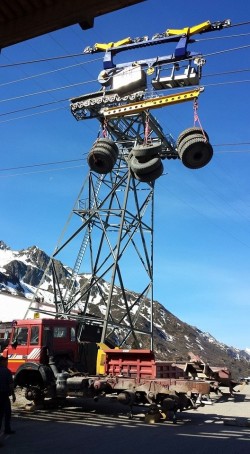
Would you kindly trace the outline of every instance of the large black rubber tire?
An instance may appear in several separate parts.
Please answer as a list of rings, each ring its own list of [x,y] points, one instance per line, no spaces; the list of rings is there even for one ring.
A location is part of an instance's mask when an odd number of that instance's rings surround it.
[[[104,151],[108,153],[114,157],[115,162],[118,156],[118,147],[116,151],[112,146],[111,146],[108,144],[100,142],[101,143],[97,142],[92,148],[91,151],[96,152],[97,150]]]
[[[142,157],[150,157],[158,155],[162,150],[162,146],[160,142],[156,142],[158,143],[154,143],[145,145],[136,145],[132,150],[133,153],[135,157],[139,158]]]
[[[131,170],[138,175],[143,175],[152,172],[160,166],[161,162],[161,158],[158,156],[152,158],[152,159],[145,161],[147,162],[142,162],[134,156],[131,157],[130,164]]]
[[[131,150],[128,155],[127,155],[125,159],[126,159],[128,165],[130,168],[130,162],[133,156],[133,152]]]
[[[113,167],[114,167],[115,161],[114,157],[108,152],[105,150],[95,148],[97,149],[92,149],[87,158],[88,163],[91,170],[97,173],[102,174],[106,174],[112,171]]]
[[[142,182],[147,182],[149,183],[154,181],[162,175],[164,168],[162,162],[160,162],[160,164],[158,168],[151,172],[143,175],[135,173],[133,173],[134,178]]]
[[[97,146],[99,147],[95,146],[97,147],[92,148],[89,154],[92,153],[96,156],[98,156],[98,154],[104,154],[106,156],[110,157],[113,161],[113,166],[115,163],[117,158],[113,150],[109,149],[105,149],[105,147]]]
[[[112,149],[116,155],[117,158],[119,151],[117,146],[115,142],[112,140],[108,138],[98,138],[93,145],[93,147],[99,146],[100,145],[108,149]]]
[[[181,151],[186,144],[190,142],[190,140],[196,139],[201,142],[204,143],[208,142],[206,138],[200,134],[194,134],[186,137],[182,140],[177,150],[179,156]]]
[[[196,127],[192,127],[185,130],[179,135],[177,140],[176,142],[176,146],[178,149],[180,145],[183,140],[189,136],[199,134],[201,135],[209,141],[209,137],[205,130],[200,129],[202,128]],[[190,138],[191,140],[191,137]]]
[[[180,158],[185,166],[191,169],[198,169],[203,167],[209,163],[212,158],[213,154],[213,149],[210,143],[206,141],[203,137],[194,137],[182,144],[181,145],[178,151]]]

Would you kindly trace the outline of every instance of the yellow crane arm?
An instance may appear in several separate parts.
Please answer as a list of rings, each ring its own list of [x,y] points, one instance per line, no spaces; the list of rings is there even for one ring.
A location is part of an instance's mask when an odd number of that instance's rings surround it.
[[[133,115],[146,110],[164,107],[168,105],[176,104],[192,100],[197,98],[204,89],[204,87],[200,87],[195,89],[174,94],[155,98],[151,98],[136,102],[125,104],[127,105],[121,105],[116,107],[108,108],[103,109],[102,113],[105,118],[113,118],[123,116]]]
[[[119,47],[123,45],[129,44],[133,41],[132,40],[130,37],[126,37],[128,38],[125,38],[115,42],[103,43],[96,43],[94,46],[94,50],[97,51],[106,51],[114,47]]]
[[[207,21],[191,27],[187,27],[180,29],[170,29],[166,30],[166,36],[182,35],[186,35],[190,36],[194,34],[203,32],[204,31],[209,29],[211,25],[211,21]]]

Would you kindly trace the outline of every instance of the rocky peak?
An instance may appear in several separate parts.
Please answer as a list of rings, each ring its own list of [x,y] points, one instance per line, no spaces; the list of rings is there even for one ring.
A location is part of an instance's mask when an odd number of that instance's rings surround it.
[[[0,241],[0,250],[10,250],[10,247],[6,245],[6,243],[1,240]]]

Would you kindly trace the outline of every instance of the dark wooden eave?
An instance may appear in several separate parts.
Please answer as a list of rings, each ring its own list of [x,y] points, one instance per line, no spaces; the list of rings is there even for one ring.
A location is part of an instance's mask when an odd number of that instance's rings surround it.
[[[93,26],[95,17],[138,3],[145,0],[0,0],[0,49],[35,37],[44,34],[78,23],[84,30]]]

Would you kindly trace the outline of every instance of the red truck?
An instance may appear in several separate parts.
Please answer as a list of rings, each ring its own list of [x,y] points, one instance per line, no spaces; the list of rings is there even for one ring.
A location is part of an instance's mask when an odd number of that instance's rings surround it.
[[[41,403],[45,398],[52,398],[59,399],[61,403],[67,396],[84,397],[94,397],[110,395],[117,396],[119,401],[131,406],[135,404],[149,404],[160,407],[163,411],[189,408],[193,406],[198,396],[208,395],[210,390],[210,383],[203,380],[192,380],[182,377],[182,369],[177,373],[175,368],[171,366],[171,362],[165,362],[155,361],[153,352],[149,350],[132,350],[112,349],[98,343],[100,327],[80,325],[74,320],[52,319],[38,319],[33,319],[13,321],[8,345],[4,348],[2,355],[8,357],[8,366],[13,373],[15,385],[25,389],[25,395],[28,400]]]

